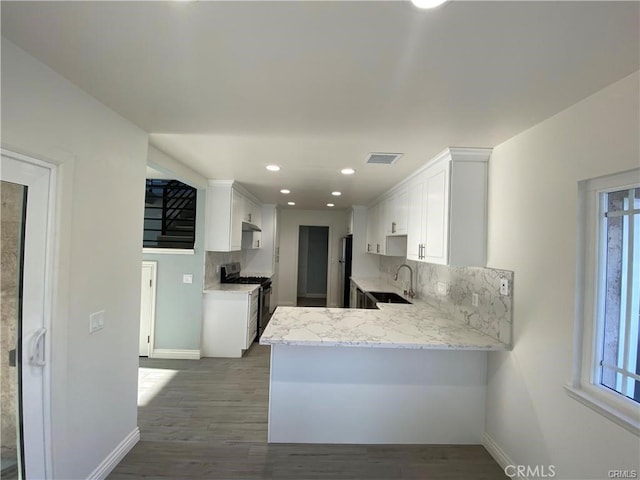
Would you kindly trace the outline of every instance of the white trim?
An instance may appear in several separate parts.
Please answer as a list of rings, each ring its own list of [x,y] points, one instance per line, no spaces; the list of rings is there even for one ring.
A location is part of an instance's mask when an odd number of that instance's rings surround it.
[[[155,331],[156,309],[157,287],[157,261],[150,261],[144,260],[141,265],[143,267],[151,267],[151,273],[152,286],[151,291],[151,307],[149,329],[149,338],[147,355],[150,356],[155,342]]]
[[[201,357],[201,350],[183,349],[155,349],[154,347],[150,353],[149,358],[168,359],[178,359],[199,360]]]
[[[594,359],[601,358],[602,339],[598,322],[603,316],[602,310],[604,304],[599,286],[603,280],[604,270],[599,268],[603,263],[602,250],[599,246],[603,241],[604,231],[600,224],[604,221],[601,193],[633,187],[640,181],[640,169],[634,169],[606,176],[578,182],[576,295],[575,299],[573,367],[571,381],[564,387],[567,395],[632,433],[640,437],[640,409],[638,403],[599,384],[599,366]]]
[[[515,463],[504,451],[487,432],[484,432],[483,437],[483,445],[488,452],[504,471],[507,468],[505,467],[515,465]],[[525,477],[517,476],[512,478],[519,480],[529,480]]]
[[[596,412],[604,416],[618,425],[624,428],[637,436],[640,436],[640,416],[636,407],[636,418],[626,414],[626,412],[616,404],[615,400],[624,401],[625,399],[619,395],[615,395],[622,398],[612,398],[610,402],[605,399],[600,399],[587,390],[567,384],[564,387],[567,394],[574,399]]]
[[[137,444],[140,439],[140,431],[137,426],[133,431],[129,433],[103,461],[91,472],[87,478],[89,480],[104,480],[110,474],[132,448]]]
[[[150,248],[146,247],[142,250],[144,254],[150,254],[173,255],[194,255],[196,250],[192,249],[180,249],[158,248]]]
[[[58,168],[56,164],[45,161],[4,148],[0,146],[0,156],[31,166],[27,168],[39,167],[47,171],[47,185],[48,191],[44,246],[44,258],[42,303],[42,325],[47,333],[45,341],[45,364],[42,368],[42,450],[44,472],[42,474],[44,478],[53,478],[52,439],[52,384],[51,377],[53,357],[51,353],[53,344],[52,339],[53,292],[55,284],[54,279],[54,266],[57,261],[56,239],[57,219],[56,211],[57,207],[58,179]],[[37,186],[42,190],[42,185]],[[20,175],[21,180],[24,175]]]

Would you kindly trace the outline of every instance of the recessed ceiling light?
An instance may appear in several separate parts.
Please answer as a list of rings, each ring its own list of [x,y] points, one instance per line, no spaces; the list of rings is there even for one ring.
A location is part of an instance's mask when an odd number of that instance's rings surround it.
[[[337,191],[333,191],[331,194],[334,196],[340,196],[341,194],[341,192]]]
[[[345,168],[341,170],[341,173],[344,175],[351,175],[355,173],[355,170],[352,168]]]
[[[290,201],[289,203],[288,201],[288,205],[293,206],[295,205],[295,202]]]
[[[429,9],[437,7],[449,0],[411,0],[414,6],[415,6],[422,9]]]
[[[336,206],[332,203],[327,203],[327,207],[333,207]]]
[[[285,194],[290,194],[290,190],[286,189],[282,189],[281,188],[280,193]]]
[[[280,166],[276,165],[270,165],[266,166],[266,169],[270,171],[276,172],[280,170]]]

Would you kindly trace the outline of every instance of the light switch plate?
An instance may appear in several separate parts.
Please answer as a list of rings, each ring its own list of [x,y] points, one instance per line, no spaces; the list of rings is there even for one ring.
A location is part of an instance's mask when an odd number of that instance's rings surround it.
[[[192,284],[193,282],[193,275],[191,274],[183,274],[183,283],[186,284]]]
[[[90,315],[89,332],[93,333],[104,328],[105,312],[104,310],[93,313]]]

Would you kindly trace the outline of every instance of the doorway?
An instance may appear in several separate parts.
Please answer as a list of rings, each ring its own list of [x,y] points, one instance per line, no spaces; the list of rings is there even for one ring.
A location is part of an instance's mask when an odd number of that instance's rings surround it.
[[[50,478],[50,450],[49,419],[45,415],[45,405],[49,404],[50,350],[49,332],[50,326],[50,234],[52,230],[52,198],[55,172],[49,164],[3,150],[1,160],[1,181],[0,186],[1,206],[0,217],[2,233],[1,247],[2,255],[1,283],[2,305],[0,313],[1,336],[0,371],[2,384],[1,421],[1,478]]]
[[[329,231],[329,227],[321,226],[299,226],[298,255],[297,306],[312,306],[323,307],[327,305],[327,298]]]
[[[152,355],[154,342],[153,343],[155,318],[157,262],[153,261],[142,261],[141,288],[140,328],[139,347],[139,356],[149,357]]]

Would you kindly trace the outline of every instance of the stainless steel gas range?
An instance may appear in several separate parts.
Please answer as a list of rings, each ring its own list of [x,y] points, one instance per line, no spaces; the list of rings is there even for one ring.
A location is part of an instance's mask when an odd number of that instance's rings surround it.
[[[258,341],[270,319],[270,300],[272,289],[272,281],[270,277],[252,276],[241,276],[241,266],[239,262],[233,262],[221,266],[221,274],[220,283],[255,284],[260,285],[259,295],[258,316],[258,332],[255,340]]]

